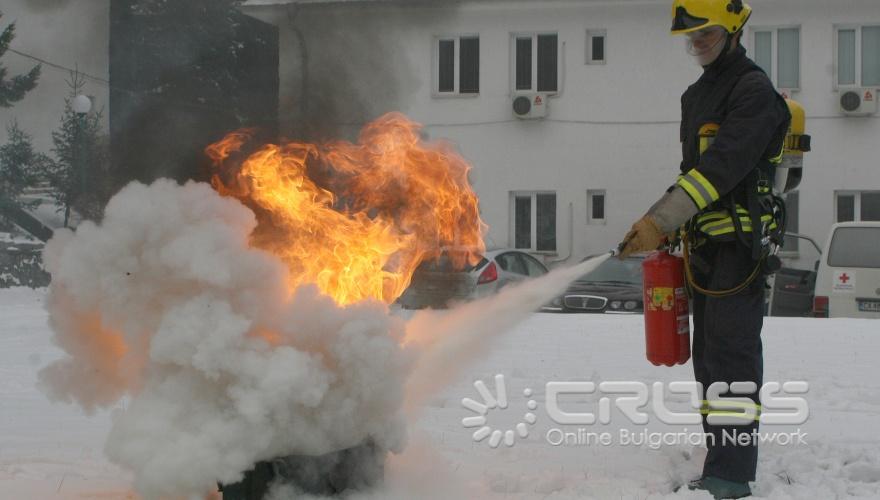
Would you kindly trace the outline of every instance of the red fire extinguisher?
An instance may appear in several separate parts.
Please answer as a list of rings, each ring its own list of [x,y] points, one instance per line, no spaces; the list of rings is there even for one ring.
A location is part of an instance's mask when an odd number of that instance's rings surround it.
[[[669,366],[686,363],[690,357],[690,332],[688,298],[685,288],[683,259],[673,255],[667,250],[660,250],[649,255],[643,262],[643,283],[644,313],[646,341],[646,357],[652,364]]]

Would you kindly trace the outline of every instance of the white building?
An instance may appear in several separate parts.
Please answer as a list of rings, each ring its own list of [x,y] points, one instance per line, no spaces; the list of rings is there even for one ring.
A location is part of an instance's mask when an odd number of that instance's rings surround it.
[[[489,224],[488,245],[526,247],[549,262],[577,259],[615,247],[629,227],[674,180],[680,164],[679,129],[680,95],[702,72],[685,52],[683,39],[669,36],[671,0],[646,0],[302,1],[250,0],[243,10],[281,27],[281,128],[295,137],[294,124],[303,122],[296,105],[314,103],[306,117],[322,115],[321,105],[341,125],[352,126],[395,109],[424,124],[430,137],[452,140],[470,162],[484,220]],[[754,12],[744,39],[751,56],[768,69],[775,84],[806,107],[814,151],[808,154],[792,227],[822,242],[832,222],[849,218],[880,219],[880,170],[875,149],[880,139],[880,122],[876,113],[863,117],[846,116],[840,108],[841,91],[852,88],[880,90],[880,2],[873,0],[750,0]],[[547,95],[545,119],[526,120],[516,117],[511,104],[517,96]],[[818,254],[803,240],[797,250],[788,252],[792,265],[810,268]]]

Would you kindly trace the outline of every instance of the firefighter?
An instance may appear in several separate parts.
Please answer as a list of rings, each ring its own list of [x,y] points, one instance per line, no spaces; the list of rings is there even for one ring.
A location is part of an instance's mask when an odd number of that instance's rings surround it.
[[[783,142],[791,117],[784,99],[776,91],[767,76],[747,55],[739,41],[752,10],[740,0],[674,0],[672,10],[672,33],[687,37],[687,50],[703,68],[703,74],[682,95],[682,118],[680,130],[683,157],[677,182],[632,227],[621,245],[620,258],[636,252],[655,250],[669,239],[682,242],[693,300],[694,339],[692,349],[695,380],[706,390],[714,382],[752,382],[755,392],[734,395],[751,399],[760,413],[758,394],[764,376],[761,333],[764,310],[764,280],[774,256],[768,242],[779,241],[784,224],[784,209],[769,188],[773,165],[781,161]],[[757,442],[731,442],[729,436],[758,430],[757,417],[742,426],[709,425],[704,396],[703,424],[708,450],[701,477],[688,484],[689,488],[706,490],[717,498],[743,498],[751,494],[748,482],[754,481],[757,464]]]

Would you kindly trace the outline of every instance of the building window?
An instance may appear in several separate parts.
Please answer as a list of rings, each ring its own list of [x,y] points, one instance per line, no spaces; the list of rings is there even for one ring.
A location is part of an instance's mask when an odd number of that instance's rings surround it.
[[[786,220],[785,229],[786,233],[799,233],[799,191],[793,191],[784,196],[786,208]],[[783,250],[787,252],[797,252],[799,249],[799,238],[793,237],[785,236],[783,246]]]
[[[606,60],[606,30],[588,30],[586,33],[586,64],[605,64]]]
[[[460,58],[459,89],[461,93],[479,93],[479,37],[462,37],[460,40]]]
[[[559,54],[557,34],[518,34],[513,37],[513,77],[515,90],[522,92],[544,92],[553,93],[558,92]]]
[[[835,26],[836,33],[835,40],[836,45],[835,56],[835,62],[837,70],[835,74],[835,86],[860,86],[865,87],[880,86],[880,26]]]
[[[517,90],[532,90],[532,37],[523,38],[519,36],[516,40],[516,55],[515,82]]]
[[[880,192],[862,192],[860,198],[860,220],[865,221],[880,221]]]
[[[514,220],[514,247],[518,249],[532,249],[532,209],[532,195],[515,195]]]
[[[552,192],[514,192],[512,196],[512,231],[514,247],[518,249],[523,249],[540,252],[556,252],[556,194]]]
[[[473,95],[479,93],[479,53],[480,49],[479,38],[476,34],[450,37],[439,37],[435,39],[435,79],[434,90],[436,95]]]
[[[752,33],[752,41],[754,60],[767,74],[777,88],[796,90],[800,89],[800,28],[795,27],[791,28],[753,28]]]
[[[835,206],[836,210],[835,219],[838,222],[863,221],[880,221],[880,191],[837,191],[835,194]]]
[[[455,44],[454,40],[439,40],[439,66],[438,70],[439,78],[439,85],[438,92],[454,92],[455,70]]]
[[[587,190],[587,218],[588,224],[605,224],[606,193],[605,190]]]
[[[755,31],[753,34],[754,60],[765,72],[772,80],[773,76],[772,53],[772,33],[769,31]]]
[[[855,220],[855,194],[850,194],[836,193],[836,222],[847,222]]]

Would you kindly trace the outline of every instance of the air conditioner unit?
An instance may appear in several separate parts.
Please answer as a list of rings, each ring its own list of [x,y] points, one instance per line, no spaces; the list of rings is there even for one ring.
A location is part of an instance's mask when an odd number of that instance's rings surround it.
[[[546,117],[548,114],[547,94],[531,93],[533,94],[525,94],[514,96],[512,103],[513,111],[515,116],[521,119],[538,119]]]
[[[876,89],[868,88],[854,88],[850,89],[841,90],[839,103],[841,111],[846,115],[857,116],[864,116],[874,114],[878,111],[877,98],[878,98]]]

